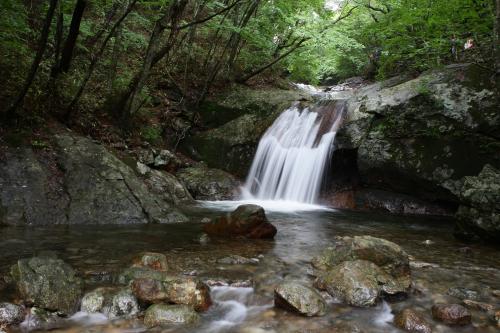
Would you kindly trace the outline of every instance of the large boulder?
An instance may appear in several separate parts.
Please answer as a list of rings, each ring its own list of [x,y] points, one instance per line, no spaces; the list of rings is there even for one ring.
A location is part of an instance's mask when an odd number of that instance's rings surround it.
[[[71,314],[76,311],[81,297],[83,283],[71,266],[59,259],[46,257],[35,257],[28,259],[20,259],[11,269],[11,275],[16,284],[19,293],[23,301],[27,304],[49,310],[56,311],[67,314]]]
[[[273,239],[277,231],[277,229],[270,223],[268,221],[263,208],[257,205],[248,204],[239,206],[236,210],[224,216],[219,217],[203,226],[203,230],[210,235],[222,237],[244,237],[256,239]]]
[[[432,308],[432,312],[433,318],[446,324],[451,325],[467,325],[471,323],[471,315],[469,311],[464,307],[458,304],[435,304]]]
[[[370,236],[356,236],[352,237],[343,237],[337,238],[333,246],[325,249],[320,255],[313,258],[312,263],[315,268],[324,271],[329,270],[346,261],[359,260],[363,260],[371,262],[380,268],[392,278],[397,290],[404,291],[410,287],[411,281],[411,274],[408,255],[400,246],[387,240]]]
[[[327,306],[325,301],[321,295],[317,291],[310,287],[303,285],[302,283],[290,281],[291,282],[285,282],[281,284],[275,289],[274,298],[276,306],[295,312],[308,317],[325,315]]]
[[[90,139],[67,133],[55,135],[42,150],[31,147],[2,147],[0,162],[0,224],[17,225],[68,224],[116,224],[139,223],[162,223],[188,221],[186,217],[172,206],[191,199],[185,188],[171,175],[153,172],[147,185],[134,170],[103,146]]]
[[[193,133],[184,140],[181,146],[183,150],[198,160],[203,160],[211,167],[221,169],[236,175],[242,178],[246,176],[259,141],[262,135],[283,110],[291,106],[294,101],[312,98],[307,94],[298,90],[288,89],[280,89],[267,87],[263,89],[254,89],[243,86],[236,86],[231,89],[226,89],[227,93],[216,96],[202,105],[199,111],[202,121],[208,130]]]
[[[498,84],[490,81],[491,73],[475,65],[455,65],[443,69],[426,72],[416,78],[395,78],[360,88],[348,102],[348,109],[343,126],[337,134],[333,163],[343,155],[336,152],[354,152],[355,158],[351,168],[357,174],[349,176],[356,181],[351,186],[356,190],[369,188],[404,194],[447,208],[455,209],[460,204],[465,203],[458,194],[464,176],[477,176],[487,163],[498,169],[500,165],[500,117],[498,110],[500,99]],[[359,203],[354,199],[355,206]],[[466,215],[476,215],[472,212]]]
[[[464,177],[462,185],[457,192],[461,201],[461,205],[458,210],[457,214],[458,220],[458,232],[463,235],[473,234],[477,234],[486,239],[493,240],[500,240],[500,170],[496,169],[490,165],[486,165],[480,173],[476,176],[470,176]]]
[[[198,200],[210,200],[214,201],[221,200],[232,200],[238,195],[240,183],[234,176],[222,170],[208,168],[202,165],[186,168],[179,171],[176,175],[185,185],[193,197]]]

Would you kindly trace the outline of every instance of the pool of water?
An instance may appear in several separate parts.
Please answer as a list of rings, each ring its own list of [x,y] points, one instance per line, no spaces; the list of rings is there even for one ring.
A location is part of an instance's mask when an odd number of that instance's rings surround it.
[[[199,325],[191,327],[172,327],[161,332],[355,332],[356,328],[366,332],[400,332],[391,323],[394,312],[408,306],[423,311],[434,326],[434,332],[497,332],[484,313],[473,312],[473,325],[461,328],[451,328],[432,321],[429,310],[435,302],[458,301],[446,295],[448,288],[458,286],[477,290],[489,295],[489,290],[500,289],[500,251],[495,247],[478,244],[464,244],[452,237],[453,221],[441,218],[400,216],[360,213],[323,209],[309,209],[281,211],[274,209],[267,209],[268,219],[277,227],[278,232],[274,241],[208,240],[202,236],[202,219],[222,214],[232,208],[232,204],[203,203],[187,212],[193,218],[191,223],[164,225],[105,226],[59,226],[28,228],[14,227],[0,227],[0,275],[5,275],[16,260],[49,251],[53,252],[70,264],[85,278],[87,290],[112,283],[113,279],[121,270],[130,265],[132,258],[142,251],[162,252],[168,257],[170,269],[177,274],[195,275],[205,280],[235,282],[245,287],[236,288],[228,286],[212,287],[212,294],[215,304],[204,316]],[[320,318],[304,318],[273,307],[273,290],[277,283],[290,278],[312,282],[310,259],[331,243],[335,236],[369,235],[384,238],[401,245],[412,258],[414,290],[408,299],[383,303],[368,309],[358,309],[340,304],[329,298],[329,314]],[[109,322],[79,314],[68,322],[68,326],[56,332],[139,332],[146,331],[138,320],[122,320]],[[218,260],[232,255],[254,258],[254,262],[246,264],[223,264]],[[497,299],[490,295],[487,301],[500,307]],[[0,297],[0,301],[8,300],[9,294],[5,291]]]

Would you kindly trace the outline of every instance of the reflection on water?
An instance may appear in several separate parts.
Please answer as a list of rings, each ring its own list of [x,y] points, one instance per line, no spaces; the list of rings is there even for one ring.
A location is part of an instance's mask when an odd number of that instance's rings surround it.
[[[448,288],[458,286],[483,291],[500,289],[500,252],[495,248],[478,244],[466,245],[452,237],[452,222],[439,218],[394,216],[322,210],[287,212],[268,211],[269,220],[278,227],[278,233],[274,241],[212,240],[208,242],[200,242],[202,218],[214,216],[229,208],[223,206],[218,212],[213,205],[188,212],[193,218],[193,223],[166,225],[116,226],[61,226],[29,228],[7,227],[0,228],[0,274],[7,274],[9,268],[17,259],[34,255],[46,251],[52,251],[73,266],[86,280],[88,289],[111,283],[118,272],[129,265],[133,256],[143,251],[164,252],[169,260],[169,266],[175,273],[198,275],[201,279],[231,282],[251,281],[254,288],[212,287],[215,306],[204,315],[199,327],[173,328],[169,332],[332,332],[332,327],[343,328],[349,333],[354,325],[368,332],[399,332],[392,325],[392,313],[408,306],[423,311],[430,321],[430,307],[436,302],[458,301],[446,295]],[[311,281],[309,260],[336,237],[346,235],[370,235],[387,239],[399,244],[410,254],[414,261],[413,278],[416,291],[406,300],[394,303],[383,303],[372,309],[356,309],[336,303],[331,298],[328,316],[312,319],[300,317],[272,307],[274,286],[285,279],[296,278],[307,282]],[[105,324],[98,321],[103,319],[79,313],[70,319],[80,327],[84,324],[94,326],[96,332],[145,331],[138,321],[117,321]],[[475,327],[451,328],[434,323],[436,332],[495,332],[495,328],[489,324],[487,315],[474,312]],[[258,260],[257,264],[232,265],[221,263],[220,258],[237,255]],[[497,299],[490,298],[489,302],[500,307]],[[0,301],[5,301],[9,293],[2,293]]]

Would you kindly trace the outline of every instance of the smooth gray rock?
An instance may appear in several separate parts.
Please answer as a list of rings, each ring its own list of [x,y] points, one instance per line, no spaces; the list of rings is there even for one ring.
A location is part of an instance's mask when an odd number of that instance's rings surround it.
[[[196,323],[200,319],[198,314],[188,306],[182,305],[155,304],[151,306],[146,310],[144,318],[144,323],[146,327],[150,328],[160,326],[170,325],[175,324],[191,324]]]
[[[327,306],[325,301],[321,295],[317,291],[312,288],[302,284],[303,283],[290,281],[291,282],[285,282],[279,285],[275,290],[275,306],[277,306],[300,314],[308,317],[325,315]]]
[[[25,315],[25,310],[20,306],[10,303],[3,302],[5,303],[0,303],[0,327],[12,325],[21,323],[24,319]]]

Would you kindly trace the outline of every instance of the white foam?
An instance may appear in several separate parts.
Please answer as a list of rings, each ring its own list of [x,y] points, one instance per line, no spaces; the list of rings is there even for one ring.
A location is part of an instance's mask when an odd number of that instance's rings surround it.
[[[250,200],[228,201],[199,201],[199,204],[207,208],[224,211],[231,211],[237,208],[238,206],[248,204],[253,204],[258,205],[262,207],[267,211],[274,212],[282,212],[289,213],[307,211],[334,211],[333,209],[328,207],[319,205],[297,202],[293,201],[279,200]]]

